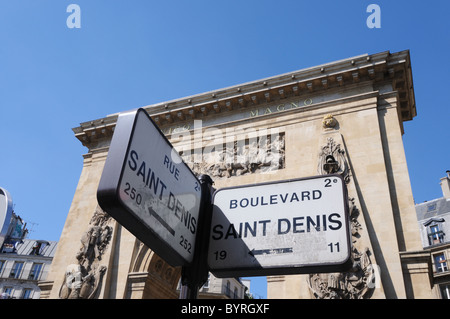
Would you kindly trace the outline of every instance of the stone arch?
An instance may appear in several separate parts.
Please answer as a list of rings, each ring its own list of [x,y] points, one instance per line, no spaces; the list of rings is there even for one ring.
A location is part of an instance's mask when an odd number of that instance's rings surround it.
[[[133,260],[131,270],[128,276],[126,299],[167,299],[178,298],[177,286],[181,276],[181,267],[172,267],[150,249],[142,243],[138,243],[137,251]]]
[[[138,242],[137,245],[137,252],[135,257],[131,268],[131,272],[143,272],[148,271],[150,261],[153,254],[153,251],[148,248],[147,246],[140,242]]]

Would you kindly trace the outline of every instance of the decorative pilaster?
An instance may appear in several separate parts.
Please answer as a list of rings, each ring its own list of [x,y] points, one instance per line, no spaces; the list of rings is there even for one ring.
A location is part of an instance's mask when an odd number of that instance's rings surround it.
[[[379,276],[375,258],[363,214],[361,212],[361,206],[351,174],[348,156],[342,135],[335,128],[339,127],[337,120],[331,115],[326,115],[323,122],[324,131],[322,136],[318,162],[318,174],[322,175],[327,174],[340,174],[346,183],[349,196],[349,212],[352,241],[351,257],[353,261],[353,266],[349,271],[341,273],[317,274],[310,274],[307,280],[308,285],[313,296],[318,299],[366,299],[371,297],[375,288],[382,288]],[[382,289],[378,290],[383,297]]]

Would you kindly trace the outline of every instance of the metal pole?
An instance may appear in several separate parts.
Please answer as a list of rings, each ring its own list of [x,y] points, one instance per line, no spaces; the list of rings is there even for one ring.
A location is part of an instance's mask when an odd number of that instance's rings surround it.
[[[207,263],[210,229],[212,214],[212,187],[213,181],[209,175],[201,175],[199,179],[201,187],[201,200],[196,241],[192,265],[182,268],[182,284],[179,299],[197,299],[198,295],[198,291],[205,282],[207,281],[209,270]]]

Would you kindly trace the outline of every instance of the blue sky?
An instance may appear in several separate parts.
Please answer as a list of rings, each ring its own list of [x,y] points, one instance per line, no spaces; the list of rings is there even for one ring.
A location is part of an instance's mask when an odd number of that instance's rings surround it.
[[[71,129],[83,122],[104,117],[109,114],[255,80],[366,53],[371,54],[386,51],[410,50],[418,116],[413,121],[405,123],[404,143],[414,198],[417,203],[443,196],[438,181],[450,167],[448,82],[450,42],[449,1],[368,1],[360,0],[294,1],[238,0],[216,1],[152,1],[24,0],[12,1],[0,0],[0,186],[6,188],[12,195],[16,211],[32,229],[29,238],[58,240],[66,219],[82,168],[82,155],[87,151],[75,137]],[[381,8],[381,28],[369,29],[366,24],[367,6],[373,2]],[[81,28],[67,28],[66,19],[71,14],[65,11],[71,2],[80,6]],[[259,296],[265,296],[265,285],[255,280],[253,284]]]

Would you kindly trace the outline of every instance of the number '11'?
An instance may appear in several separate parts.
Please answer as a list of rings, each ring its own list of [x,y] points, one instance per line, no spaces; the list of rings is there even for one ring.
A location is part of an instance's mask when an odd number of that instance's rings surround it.
[[[339,242],[335,243],[330,243],[326,246],[330,247],[330,252],[332,252],[333,254],[334,250],[333,246],[335,246],[336,250],[334,251],[338,252],[340,251],[339,248]]]

